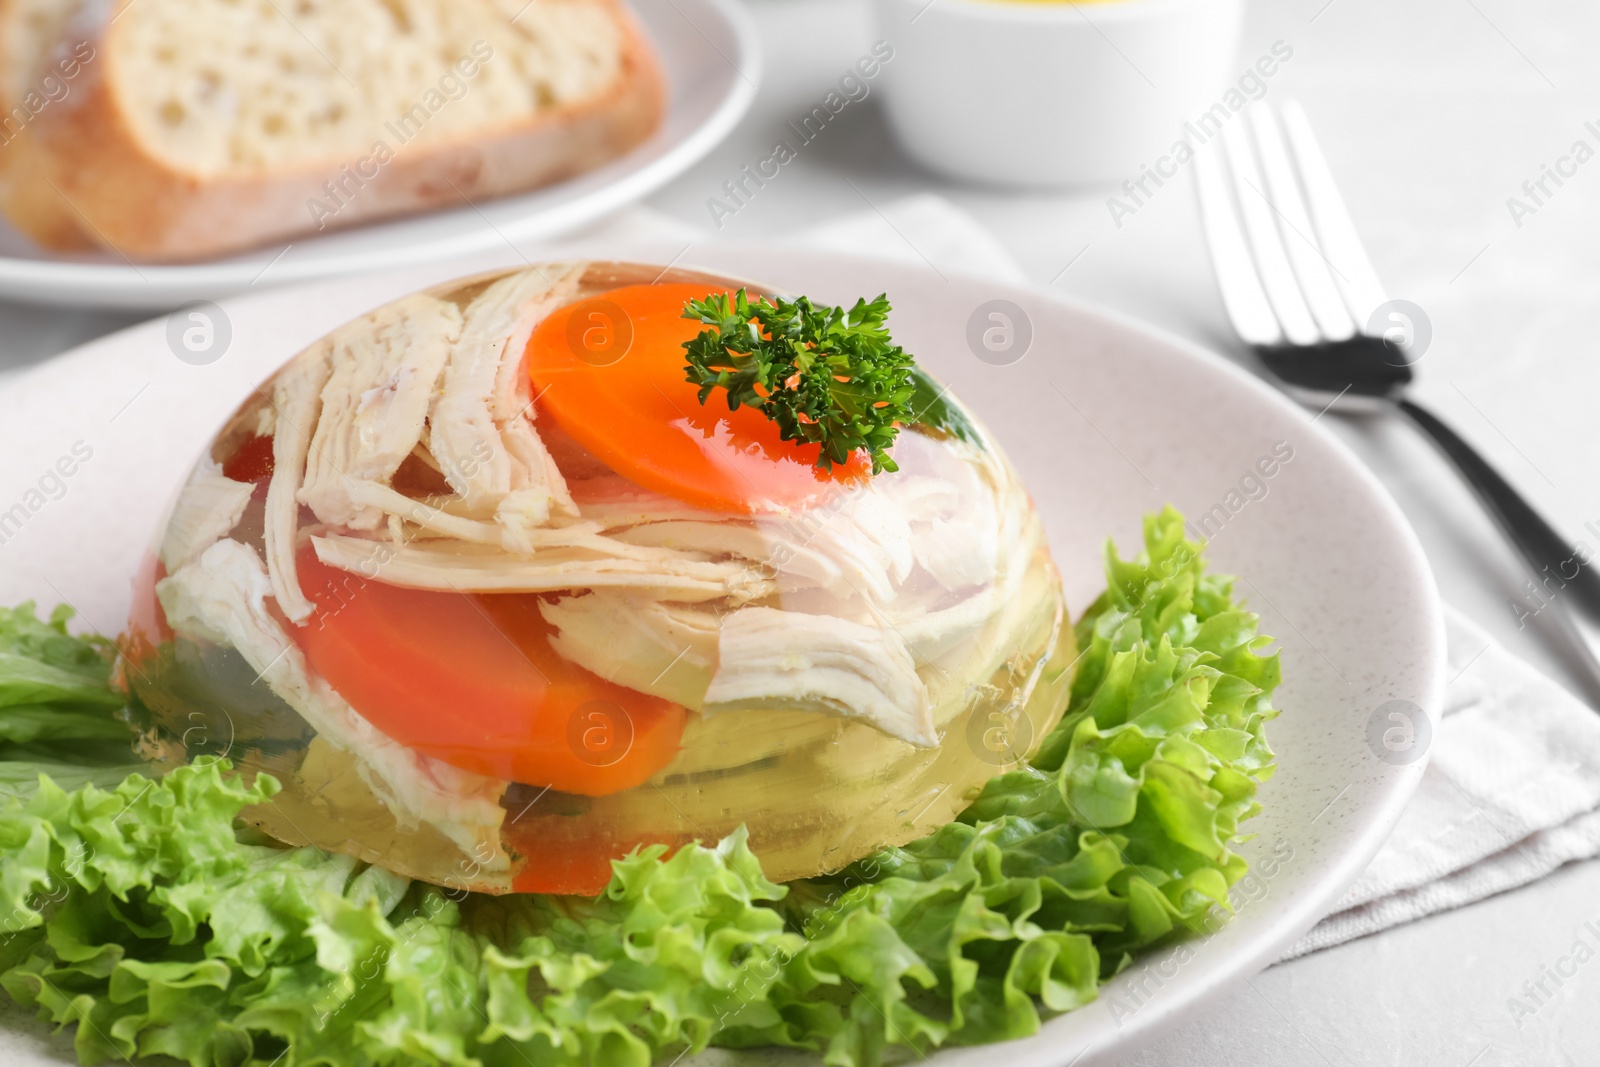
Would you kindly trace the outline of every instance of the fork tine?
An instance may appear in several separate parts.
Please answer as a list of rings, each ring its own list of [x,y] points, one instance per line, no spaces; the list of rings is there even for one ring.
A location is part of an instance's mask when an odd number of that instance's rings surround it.
[[[1222,139],[1234,178],[1234,189],[1261,281],[1289,343],[1298,346],[1315,345],[1320,337],[1317,326],[1303,297],[1275,223],[1272,210],[1243,124],[1229,124],[1223,128]]]
[[[1196,152],[1194,164],[1203,227],[1224,306],[1237,334],[1247,344],[1253,346],[1276,346],[1283,342],[1283,334],[1254,268],[1215,149],[1205,148]]]
[[[1366,334],[1373,314],[1388,298],[1366,253],[1304,111],[1296,101],[1290,100],[1280,106],[1281,119],[1297,168],[1323,252],[1332,265],[1347,307],[1359,330]]]
[[[1267,182],[1267,189],[1279,223],[1278,227],[1305,300],[1324,338],[1329,341],[1343,341],[1353,337],[1356,328],[1330,271],[1330,264],[1316,243],[1316,237],[1278,126],[1269,106],[1259,105],[1248,110],[1259,160]]]

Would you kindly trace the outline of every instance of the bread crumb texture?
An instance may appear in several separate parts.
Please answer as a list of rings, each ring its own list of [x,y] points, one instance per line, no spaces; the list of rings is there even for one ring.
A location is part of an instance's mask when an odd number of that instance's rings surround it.
[[[11,31],[0,35],[0,100],[8,111],[21,102],[29,91],[42,92],[41,79],[47,72],[52,61],[71,50],[59,44],[77,6],[67,0],[9,0]]]
[[[208,0],[141,0],[125,8],[109,32],[115,83],[128,123],[149,152],[175,168],[198,176],[245,175],[370,153],[380,141],[391,151],[482,136],[485,131],[526,122],[550,110],[581,105],[607,92],[619,75],[624,37],[608,3],[584,0]]]

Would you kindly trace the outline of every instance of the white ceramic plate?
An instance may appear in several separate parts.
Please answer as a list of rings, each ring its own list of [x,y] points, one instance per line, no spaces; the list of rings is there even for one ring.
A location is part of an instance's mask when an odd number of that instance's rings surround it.
[[[1136,549],[1141,515],[1171,501],[1193,518],[1222,507],[1209,551],[1218,569],[1244,576],[1239,588],[1282,644],[1284,682],[1270,736],[1281,758],[1278,773],[1259,794],[1267,810],[1247,827],[1259,836],[1241,849],[1256,869],[1235,920],[1206,941],[1141,961],[1105,988],[1098,1003],[1048,1023],[1038,1036],[1005,1047],[944,1051],[931,1058],[942,1067],[993,1063],[1000,1054],[1014,1067],[1060,1067],[1107,1062],[1271,962],[1334,903],[1384,840],[1422,772],[1422,761],[1399,767],[1379,759],[1369,741],[1369,723],[1388,700],[1409,700],[1437,719],[1444,661],[1442,620],[1430,571],[1408,526],[1372,477],[1303,411],[1219,358],[1140,324],[1031,291],[935,275],[903,266],[810,253],[707,246],[690,249],[680,261],[836,302],[887,291],[896,338],[958,392],[998,437],[1036,497],[1072,604],[1081,609],[1101,589],[1103,539]],[[0,512],[19,502],[76,442],[94,453],[50,500],[44,495],[0,549],[0,603],[68,600],[94,628],[114,634],[127,611],[130,575],[171,493],[220,422],[260,379],[318,335],[373,306],[436,280],[503,265],[503,258],[249,296],[223,304],[232,328],[232,348],[208,366],[183,363],[168,349],[166,320],[155,320],[83,347],[32,371],[0,390]],[[979,361],[967,343],[968,324],[979,307],[999,298],[1017,305],[1033,334],[1025,357],[1006,367]],[[1294,454],[1270,480],[1246,479],[1275,447]],[[607,256],[662,263],[680,250],[605,248]],[[51,1062],[65,1045],[31,1038],[40,1053],[7,1064]],[[798,1062],[791,1055],[757,1054],[753,1059]]]
[[[692,166],[727,135],[751,104],[761,75],[761,54],[752,21],[739,0],[630,0],[660,56],[667,84],[666,110],[659,130],[628,154],[590,172],[531,193],[304,238],[211,263],[163,266],[133,264],[111,253],[63,257],[44,252],[0,220],[0,297],[59,305],[164,309],[195,300],[214,300],[258,285],[278,285],[394,269],[475,254],[573,231],[653,192]]]

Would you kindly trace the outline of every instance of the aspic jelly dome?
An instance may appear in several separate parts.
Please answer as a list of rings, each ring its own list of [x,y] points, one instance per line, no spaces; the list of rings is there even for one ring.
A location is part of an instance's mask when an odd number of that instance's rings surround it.
[[[1059,583],[1028,495],[1003,455],[956,400],[938,391],[935,417],[901,426],[890,451],[895,469],[874,474],[864,455],[819,466],[816,445],[787,441],[760,411],[702,399],[685,377],[684,346],[704,328],[683,306],[740,282],[654,266],[580,261],[473,278],[402,298],[345,325],[289,361],[240,406],[193,469],[157,538],[123,643],[122,678],[147,718],[141,751],[159,765],[224,754],[248,775],[271,774],[283,789],[246,816],[275,839],[350,854],[427,882],[490,892],[597,893],[614,860],[643,844],[717,840],[743,825],[767,875],[778,882],[834,870],[882,846],[907,842],[952,819],[988,779],[1021,761],[1061,714],[1073,647]]]

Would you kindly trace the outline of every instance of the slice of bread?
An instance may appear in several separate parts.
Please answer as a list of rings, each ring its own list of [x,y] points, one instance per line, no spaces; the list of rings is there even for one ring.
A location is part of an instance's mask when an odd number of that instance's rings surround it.
[[[25,38],[54,33],[49,55],[89,50],[67,93],[32,116],[26,128],[27,151],[5,165],[0,203],[22,229],[59,248],[75,232],[132,259],[163,260],[201,258],[365,220],[436,207],[461,206],[534,187],[593,168],[640,142],[659,121],[663,92],[656,62],[621,0],[105,0],[0,0],[0,54],[20,59]],[[5,81],[30,84],[11,70]]]

